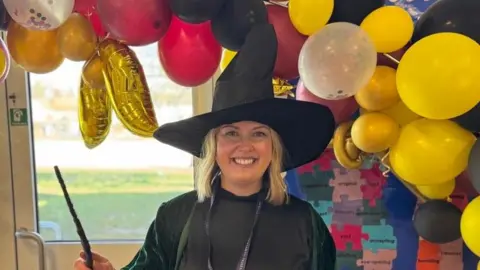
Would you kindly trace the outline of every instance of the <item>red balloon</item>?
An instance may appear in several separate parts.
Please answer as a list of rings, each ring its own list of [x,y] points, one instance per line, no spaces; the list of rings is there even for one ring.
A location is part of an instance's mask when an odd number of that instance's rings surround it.
[[[273,26],[275,30],[278,41],[278,50],[274,72],[274,75],[283,79],[289,80],[299,76],[298,67],[298,60],[301,49],[307,38],[308,37],[299,33],[292,24],[288,13],[288,9],[277,5],[267,5],[268,19]]]
[[[161,39],[165,34],[169,26],[171,18],[171,11],[167,0],[98,0],[97,7],[97,11],[100,17],[101,21],[105,28],[111,35],[111,37],[119,40],[131,46],[141,46],[153,43]]]
[[[334,116],[335,120],[337,124],[347,121],[351,120],[352,115],[360,108],[353,96],[345,99],[337,100],[326,100],[318,97],[314,95],[304,86],[303,82],[299,81],[297,85],[296,92],[296,99],[298,100],[311,102],[324,105],[329,108],[332,112]]]
[[[95,6],[91,6],[84,9],[75,9],[75,11],[84,16],[91,24],[97,36],[102,38],[106,36],[107,32],[103,26],[97,13],[95,9]]]
[[[160,61],[168,77],[177,84],[188,87],[194,87],[202,84],[208,81],[214,74],[218,68],[221,58],[222,50],[220,45],[215,38],[211,30],[211,26],[210,21],[198,24],[192,24],[184,22],[175,16],[172,16],[171,24],[165,36],[159,41],[158,46]]]
[[[77,13],[82,13],[82,11],[84,11],[96,6],[97,2],[97,0],[75,0],[74,7],[74,11],[79,12]]]
[[[456,189],[457,189],[465,193],[470,197],[475,197],[479,195],[472,183],[470,179],[470,174],[469,176],[468,171],[463,171],[460,175],[456,177]]]

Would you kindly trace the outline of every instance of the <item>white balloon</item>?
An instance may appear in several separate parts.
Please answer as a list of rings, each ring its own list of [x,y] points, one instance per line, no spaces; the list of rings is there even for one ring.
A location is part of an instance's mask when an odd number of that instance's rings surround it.
[[[72,13],[73,12],[75,0],[3,0],[6,10],[14,21],[24,27],[33,30],[52,30],[58,27],[65,22]]]
[[[342,22],[339,22],[326,25],[323,29],[309,37],[303,46],[300,53],[298,66],[300,77],[307,88],[315,95],[324,99],[334,100],[343,99],[354,95],[369,82],[374,73],[377,62],[377,55],[375,46],[367,33],[358,26],[350,23]]]

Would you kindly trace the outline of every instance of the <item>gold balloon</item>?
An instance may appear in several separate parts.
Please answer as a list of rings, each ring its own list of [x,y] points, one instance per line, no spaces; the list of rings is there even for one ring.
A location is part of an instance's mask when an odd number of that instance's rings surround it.
[[[58,28],[57,41],[59,48],[64,57],[73,61],[83,61],[88,60],[95,51],[97,43],[97,36],[90,22],[83,16],[77,13],[72,13],[69,17],[67,21],[65,22]]]
[[[82,73],[82,77],[83,81],[91,86],[89,87],[96,88],[104,88],[106,87],[105,82],[105,80],[102,74],[102,71],[104,67],[104,63],[103,63],[101,58],[100,57],[96,52],[86,63],[83,68]]]
[[[387,66],[377,66],[373,75],[369,83],[355,94],[355,98],[358,104],[363,108],[369,111],[379,111],[387,109],[397,104],[400,100],[396,86],[396,70]]]
[[[104,88],[95,88],[85,82],[82,77],[80,84],[80,88],[78,110],[79,125],[83,140],[87,148],[92,149],[100,145],[106,138],[110,130],[112,119],[112,109],[111,102],[106,89]],[[88,61],[84,66],[84,70],[88,63]]]
[[[39,30],[30,30],[23,27],[13,21],[10,21],[7,32],[7,45],[13,60],[24,69],[29,72],[39,74],[43,74],[51,72],[58,68],[63,63],[64,58],[59,49],[56,38],[57,30],[51,30],[47,31]]]
[[[384,114],[375,112],[371,112],[363,115],[356,119],[352,126],[351,133],[353,143],[361,150],[367,153],[375,153],[384,151],[391,147],[395,143],[399,136],[400,128],[394,119]]]
[[[99,48],[99,54],[105,66],[102,73],[105,79],[106,86],[114,109],[118,118],[129,131],[136,135],[144,137],[152,137],[154,132],[158,127],[153,104],[149,90],[142,67],[137,58],[135,53],[126,45],[115,40],[107,38],[100,43]]]
[[[342,166],[347,169],[357,169],[361,167],[363,162],[362,159],[363,154],[359,150],[352,142],[350,136],[350,130],[352,126],[353,122],[349,121],[344,123],[339,124],[335,131],[333,136],[332,145],[334,152],[335,157],[338,163]]]

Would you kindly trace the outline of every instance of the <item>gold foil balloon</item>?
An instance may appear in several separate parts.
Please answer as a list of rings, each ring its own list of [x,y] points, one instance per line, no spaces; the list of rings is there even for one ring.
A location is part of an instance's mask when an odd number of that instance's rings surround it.
[[[105,39],[100,43],[99,48],[100,57],[105,65],[103,72],[107,89],[114,109],[118,118],[129,131],[136,135],[144,137],[152,137],[154,132],[158,127],[153,105],[148,87],[143,70],[134,52],[128,46],[113,39]]]
[[[360,150],[352,143],[350,131],[354,121],[348,121],[338,125],[334,133],[332,145],[337,162],[343,167],[347,169],[357,169],[361,167],[363,162],[362,159],[362,154]]]
[[[274,90],[274,95],[276,96],[293,95],[291,91],[295,88],[286,80],[284,80],[276,77],[272,79],[272,82]]]
[[[97,43],[97,36],[90,22],[83,16],[77,13],[72,13],[66,22],[59,27],[57,37],[57,42],[60,50],[64,57],[73,61],[83,61],[88,60],[95,51]]]
[[[102,73],[104,66],[104,64],[98,53],[95,53],[84,66],[82,72],[82,79],[93,88],[104,88],[106,87],[105,80]]]
[[[25,70],[32,73],[42,74],[51,72],[58,68],[63,63],[64,58],[59,49],[56,38],[57,30],[50,30],[46,31],[36,30],[29,30],[12,21],[9,25],[7,35],[7,45],[13,60]]]
[[[85,144],[89,149],[93,149],[102,143],[106,138],[110,130],[112,119],[112,108],[110,98],[105,87],[99,88],[94,87],[84,80],[83,73],[80,82],[80,89],[78,109],[78,115],[81,133]],[[84,65],[82,74],[88,67],[90,61],[99,57],[98,55],[94,55],[91,60]]]

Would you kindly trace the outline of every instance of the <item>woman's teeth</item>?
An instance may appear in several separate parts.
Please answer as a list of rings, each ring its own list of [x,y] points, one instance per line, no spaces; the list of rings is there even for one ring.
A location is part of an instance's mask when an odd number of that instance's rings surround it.
[[[254,164],[252,163],[256,160],[252,158],[234,158],[233,161],[237,164],[243,165],[247,165]]]

